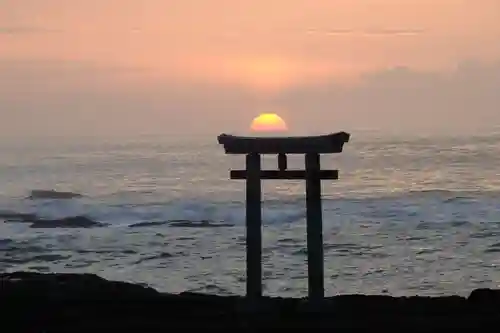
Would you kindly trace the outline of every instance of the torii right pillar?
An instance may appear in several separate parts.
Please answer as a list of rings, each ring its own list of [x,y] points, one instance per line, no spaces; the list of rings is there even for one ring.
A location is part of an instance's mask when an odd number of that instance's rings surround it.
[[[338,170],[322,170],[320,166],[320,154],[342,153],[344,143],[349,142],[350,134],[343,132],[326,135],[303,137],[245,137],[222,134],[218,137],[219,144],[223,144],[227,154],[246,154],[246,170],[231,170],[231,179],[246,179],[246,187],[247,197],[246,201],[247,257],[247,297],[252,300],[258,300],[262,295],[262,277],[261,248],[262,244],[261,187],[261,179],[305,179],[306,183],[307,231],[308,279],[308,290],[310,302],[320,302],[324,296],[324,266],[321,185],[321,179],[338,179]],[[287,170],[287,154],[305,154],[305,170]],[[260,154],[278,154],[278,170],[261,170]]]

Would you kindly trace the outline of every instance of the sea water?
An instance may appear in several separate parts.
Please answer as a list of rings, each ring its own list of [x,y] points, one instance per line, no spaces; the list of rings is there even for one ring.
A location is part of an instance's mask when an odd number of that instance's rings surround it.
[[[0,271],[78,272],[94,273],[106,278],[147,284],[161,291],[174,292],[190,291],[218,294],[243,294],[245,286],[245,200],[244,181],[229,179],[229,169],[244,168],[244,156],[226,156],[214,136],[182,137],[141,136],[133,138],[25,138],[21,140],[3,139],[0,143],[0,212],[33,213],[41,218],[52,219],[82,215],[109,226],[100,228],[78,229],[63,228],[35,229],[28,223],[8,223],[0,220]],[[322,157],[322,168],[340,170],[339,181],[323,181],[324,250],[325,254],[325,286],[327,295],[353,293],[408,295],[468,294],[475,287],[497,287],[500,283],[500,135],[401,137],[352,132],[352,139],[341,154]],[[302,296],[307,295],[307,282],[305,218],[305,187],[303,181],[265,181],[263,185],[263,282],[265,295]],[[66,200],[31,200],[26,198],[32,189],[53,189],[80,193],[85,197]],[[303,156],[291,156],[289,160],[289,168],[303,168]],[[263,158],[265,168],[276,168],[276,155]],[[159,222],[150,226],[130,227],[143,222]],[[194,222],[205,221],[201,226]]]

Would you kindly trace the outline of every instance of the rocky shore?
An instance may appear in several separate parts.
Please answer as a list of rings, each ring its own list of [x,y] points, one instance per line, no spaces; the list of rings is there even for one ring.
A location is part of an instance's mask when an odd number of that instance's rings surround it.
[[[236,296],[227,297],[189,293],[165,294],[144,286],[124,282],[108,281],[95,275],[83,274],[44,274],[29,272],[17,272],[8,274],[0,274],[0,304],[3,332],[90,332],[95,329],[104,332],[140,331],[145,332],[166,332],[171,329],[208,328],[234,328],[244,330],[263,328],[368,328],[376,330],[396,329],[430,331],[452,328],[492,328],[500,323],[500,290],[480,289],[472,291],[469,297],[450,296],[436,297],[407,297],[344,295],[326,298],[320,307],[313,307],[304,299],[263,298],[258,307],[252,306],[242,297]]]

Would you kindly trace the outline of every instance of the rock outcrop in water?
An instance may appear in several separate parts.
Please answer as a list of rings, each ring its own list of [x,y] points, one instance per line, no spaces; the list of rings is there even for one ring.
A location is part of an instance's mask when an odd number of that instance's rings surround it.
[[[173,227],[197,228],[207,228],[228,227],[234,227],[234,225],[232,224],[217,222],[206,220],[195,221],[185,220],[174,220],[170,221],[170,226]]]
[[[85,216],[75,216],[56,219],[45,219],[31,213],[22,213],[7,211],[0,211],[0,219],[4,220],[7,223],[31,223],[30,228],[86,228],[103,227],[109,225],[91,219]],[[235,226],[232,224],[207,220],[194,221],[186,220],[168,220],[166,221],[148,221],[140,222],[129,225],[130,228],[152,227],[156,227],[165,225],[171,227],[196,228],[208,228],[231,227]]]
[[[80,198],[84,196],[80,194],[72,192],[65,191],[45,190],[32,190],[28,198],[29,199],[33,200],[38,199],[67,199]]]
[[[74,217],[67,217],[59,219],[40,219],[33,221],[29,228],[87,228],[102,227],[107,225],[102,223],[101,223],[84,216],[76,216]]]
[[[36,214],[26,213],[20,213],[4,211],[5,212],[0,211],[0,219],[2,219],[7,223],[31,223],[30,228],[86,228],[103,227],[108,225],[106,224],[95,221],[85,216],[79,216],[65,217],[57,219],[46,219],[38,217]]]
[[[152,227],[166,225],[173,227],[198,228],[206,228],[229,227],[234,227],[234,225],[226,223],[218,222],[207,220],[194,221],[188,220],[170,220],[166,221],[162,221],[140,222],[129,225],[130,228],[148,227]]]
[[[130,331],[165,332],[175,329],[210,328],[250,329],[267,328],[369,328],[375,331],[394,329],[410,329],[423,331],[442,330],[446,328],[478,328],[490,326],[500,322],[500,291],[484,289],[473,291],[468,298],[456,296],[438,297],[404,297],[349,295],[326,298],[321,307],[313,308],[303,299],[263,298],[258,307],[252,307],[240,296],[217,296],[187,293],[177,295],[160,293],[150,288],[123,282],[112,282],[90,274],[46,274],[19,272],[10,274],[0,274],[0,306],[2,310],[2,326],[13,332],[88,332],[96,330],[114,332]]]
[[[35,214],[29,213],[22,213],[7,211],[0,211],[0,219],[2,219],[8,222],[27,223],[31,223],[37,220],[38,218],[39,217]]]
[[[132,228],[138,228],[149,227],[153,227],[162,226],[168,224],[168,221],[152,221],[150,222],[140,222],[132,224],[127,227]]]

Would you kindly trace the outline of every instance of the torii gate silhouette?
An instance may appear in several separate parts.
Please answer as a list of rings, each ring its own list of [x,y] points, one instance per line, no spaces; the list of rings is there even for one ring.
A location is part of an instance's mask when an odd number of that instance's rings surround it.
[[[262,228],[261,179],[306,179],[306,185],[308,280],[308,290],[309,300],[314,302],[323,300],[324,294],[324,267],[321,183],[322,179],[338,179],[338,170],[320,170],[320,154],[342,153],[344,144],[350,140],[350,134],[342,132],[325,135],[297,137],[247,137],[222,134],[218,136],[218,142],[224,146],[226,154],[246,154],[246,170],[230,170],[230,179],[246,179],[246,295],[248,299],[257,300],[262,296]],[[305,154],[305,170],[287,170],[287,154]],[[261,154],[278,154],[278,170],[261,170]]]

